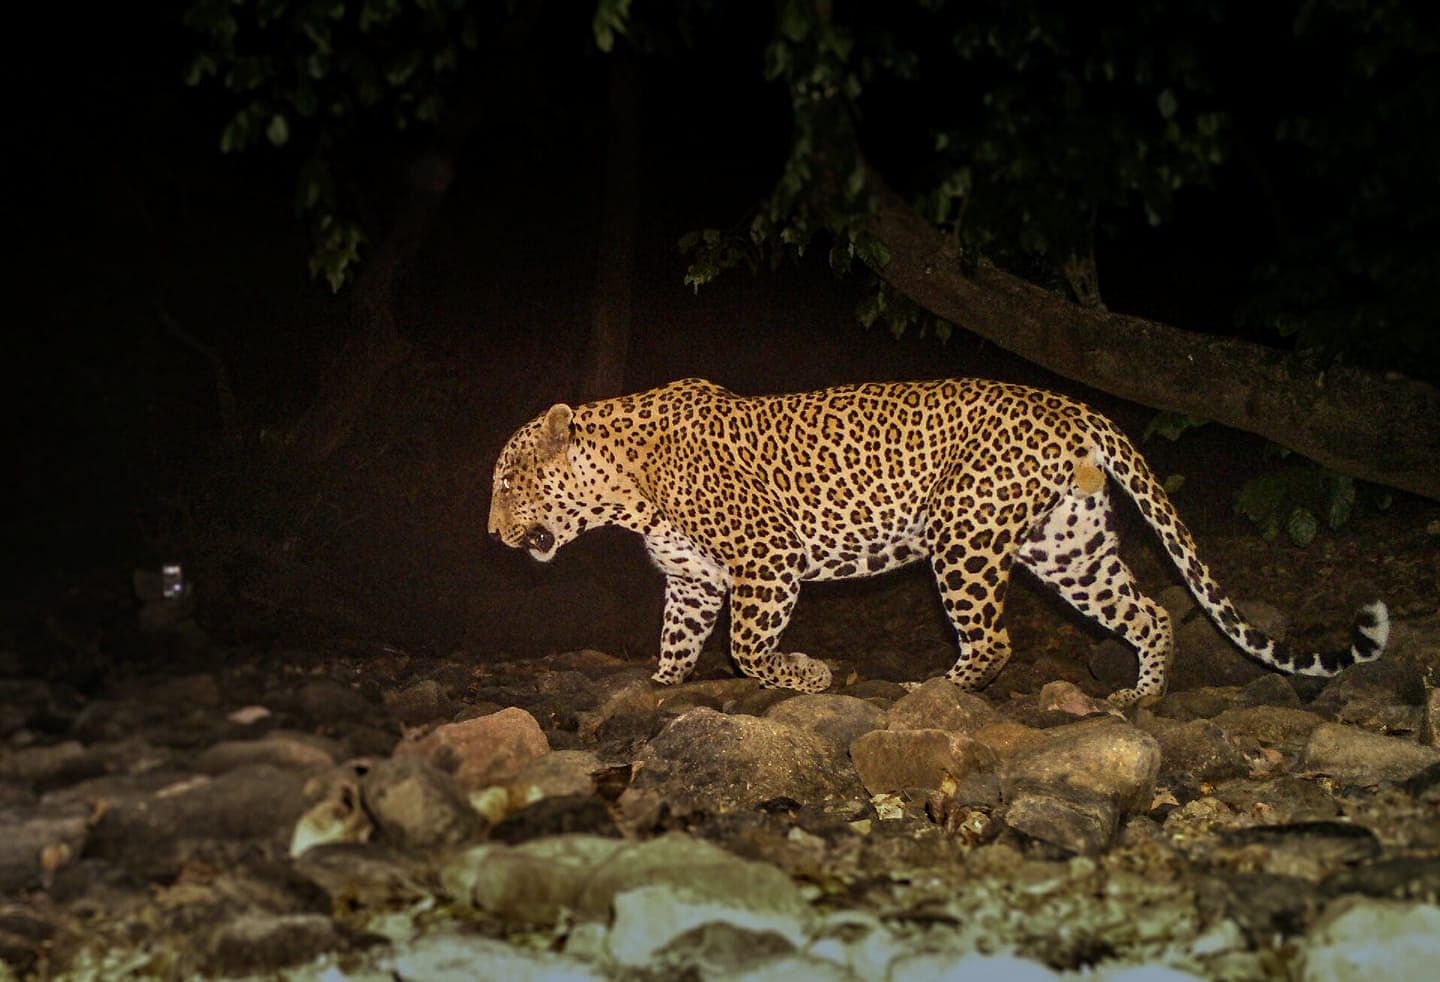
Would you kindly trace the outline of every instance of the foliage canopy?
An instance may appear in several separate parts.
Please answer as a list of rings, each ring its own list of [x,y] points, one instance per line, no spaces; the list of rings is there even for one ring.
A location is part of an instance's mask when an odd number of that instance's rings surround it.
[[[823,235],[833,266],[881,268],[889,257],[865,231],[872,174],[881,174],[961,246],[969,262],[994,261],[1057,288],[1102,265],[1115,243],[1230,200],[1236,226],[1192,244],[1193,253],[1242,267],[1229,322],[1208,326],[1285,337],[1324,356],[1415,368],[1440,353],[1431,280],[1440,263],[1440,50],[1436,8],[1397,0],[1288,0],[1259,6],[1231,0],[1166,0],[1079,6],[1059,0],[922,0],[880,5],[811,0],[778,0],[764,51],[739,51],[789,94],[790,149],[771,192],[745,221],[685,237],[696,286],[737,265],[760,265],[803,254]],[[316,232],[313,271],[338,289],[363,253],[366,227],[336,163],[357,143],[437,125],[459,98],[508,98],[506,93],[475,93],[467,66],[486,57],[525,5],[461,0],[194,0],[185,18],[197,42],[188,82],[224,89],[233,107],[219,137],[224,151],[281,148],[295,160],[296,206]],[[597,53],[625,43],[654,55],[708,45],[739,45],[740,6],[699,0],[676,4],[600,0],[583,14]],[[878,290],[859,314],[902,331],[918,314],[904,298]],[[546,28],[526,35],[532,44],[560,43]]]

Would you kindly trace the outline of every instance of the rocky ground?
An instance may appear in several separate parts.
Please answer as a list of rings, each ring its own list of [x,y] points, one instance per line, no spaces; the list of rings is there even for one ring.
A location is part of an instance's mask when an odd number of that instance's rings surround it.
[[[1128,682],[1134,663],[1117,647],[1020,601],[1016,664],[983,694],[964,694],[940,679],[910,689],[898,683],[943,671],[951,655],[904,626],[934,621],[932,597],[903,583],[856,601],[842,596],[802,614],[793,632],[836,669],[832,692],[800,696],[736,677],[717,648],[685,686],[655,687],[649,661],[588,650],[501,661],[471,650],[440,657],[334,639],[295,647],[215,642],[177,606],[124,607],[103,627],[52,616],[42,638],[15,640],[0,658],[0,978],[253,976],[304,979],[894,979],[991,977],[1400,979],[1430,977],[1440,950],[1440,617],[1433,609],[1434,570],[1412,566],[1386,658],[1325,682],[1265,673],[1231,650],[1177,589],[1165,592],[1183,654],[1170,695],[1119,716],[1097,697]],[[1274,608],[1241,604],[1272,631],[1288,631]],[[1416,538],[1415,554],[1434,556],[1434,533]]]

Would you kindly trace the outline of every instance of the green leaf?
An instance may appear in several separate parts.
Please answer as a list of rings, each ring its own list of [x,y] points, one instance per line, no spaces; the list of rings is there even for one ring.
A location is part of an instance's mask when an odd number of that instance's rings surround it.
[[[184,83],[188,86],[198,86],[206,77],[214,77],[218,71],[218,64],[213,54],[206,52],[202,52],[193,59],[187,70]]]
[[[1189,430],[1205,426],[1209,421],[1203,418],[1180,412],[1162,411],[1153,415],[1142,436],[1142,442],[1147,441],[1153,436],[1160,436],[1173,442],[1179,439],[1182,434]]]
[[[1175,115],[1178,108],[1178,102],[1177,97],[1173,89],[1167,88],[1160,92],[1157,98],[1157,107],[1163,120],[1171,120]]]
[[[1285,524],[1285,531],[1294,544],[1302,548],[1307,547],[1314,539],[1319,527],[1318,521],[1313,512],[1303,507],[1296,507],[1291,512]]]
[[[597,48],[606,54],[613,50],[616,34],[623,35],[627,34],[631,4],[631,0],[598,0],[592,20],[592,32]]]
[[[1351,516],[1356,499],[1354,479],[1307,464],[1257,476],[1243,485],[1236,499],[1237,509],[1259,525],[1268,537],[1282,529],[1297,546],[1307,546],[1319,531],[1321,518],[1331,530],[1340,528]]]
[[[289,126],[285,116],[281,114],[274,114],[266,128],[266,137],[274,147],[283,147],[289,140]]]
[[[251,143],[251,119],[249,106],[234,115],[221,132],[220,143],[220,149],[222,153],[229,153],[246,148]]]
[[[847,197],[854,199],[858,197],[866,186],[866,173],[863,161],[857,161],[847,179],[845,192]]]
[[[779,11],[777,30],[779,34],[793,44],[798,44],[804,41],[810,34],[814,19],[806,0],[782,0]]]
[[[1351,515],[1356,499],[1356,490],[1354,480],[1347,475],[1332,474],[1327,475],[1329,488],[1325,511],[1326,522],[1330,529],[1337,530],[1343,526]]]

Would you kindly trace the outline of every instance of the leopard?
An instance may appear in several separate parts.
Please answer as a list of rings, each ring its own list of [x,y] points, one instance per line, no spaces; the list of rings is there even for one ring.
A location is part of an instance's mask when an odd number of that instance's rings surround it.
[[[656,683],[676,684],[689,677],[728,600],[731,659],[739,671],[768,687],[820,693],[833,685],[830,664],[804,653],[778,650],[804,583],[876,576],[916,563],[927,563],[958,645],[958,656],[945,677],[963,689],[983,689],[1013,654],[1003,614],[1016,565],[1135,651],[1137,682],[1107,697],[1118,708],[1165,692],[1175,637],[1168,612],[1143,592],[1121,554],[1112,485],[1130,497],[1200,606],[1225,636],[1252,659],[1283,673],[1326,677],[1381,656],[1391,633],[1388,607],[1378,599],[1354,614],[1348,645],[1324,651],[1297,650],[1265,634],[1242,615],[1199,556],[1195,540],[1138,448],[1109,418],[1066,395],[1013,383],[971,378],[850,384],[791,394],[741,396],[702,378],[686,378],[642,392],[578,405],[555,404],[512,434],[495,463],[487,531],[493,539],[543,562],[590,528],[617,526],[640,534],[649,558],[665,579]]]

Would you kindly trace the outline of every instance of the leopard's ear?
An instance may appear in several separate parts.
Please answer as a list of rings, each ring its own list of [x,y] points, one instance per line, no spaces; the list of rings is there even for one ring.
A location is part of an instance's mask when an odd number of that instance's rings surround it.
[[[538,457],[542,460],[547,460],[565,451],[570,440],[573,411],[568,405],[561,403],[552,406],[545,414],[537,444]]]

